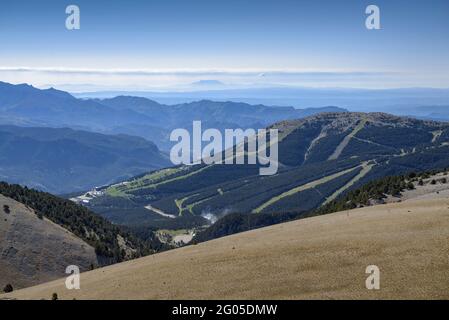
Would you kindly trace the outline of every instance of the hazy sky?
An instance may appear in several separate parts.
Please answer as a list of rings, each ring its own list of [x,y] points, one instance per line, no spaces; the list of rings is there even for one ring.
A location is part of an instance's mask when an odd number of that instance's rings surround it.
[[[144,1],[54,0],[28,1],[0,1],[0,80],[16,83],[25,82],[40,86],[53,85],[73,90],[186,88],[189,83],[203,79],[219,80],[232,87],[278,85],[381,88],[386,87],[449,87],[449,0],[417,1],[409,0],[367,1],[361,0],[303,1],[269,0],[148,0]],[[78,5],[81,11],[81,29],[70,31],[65,28],[65,8],[71,4]],[[381,14],[381,30],[368,30],[365,26],[365,9],[370,3],[379,6]]]

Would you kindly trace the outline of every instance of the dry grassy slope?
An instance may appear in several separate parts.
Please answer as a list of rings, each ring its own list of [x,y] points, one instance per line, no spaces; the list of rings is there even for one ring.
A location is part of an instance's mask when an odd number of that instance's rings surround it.
[[[353,210],[281,224],[159,254],[107,267],[82,274],[80,291],[70,291],[64,288],[64,279],[18,291],[0,298],[39,299],[44,298],[49,299],[55,291],[63,299],[226,299],[262,299],[266,298],[285,299],[326,299],[361,298],[365,299],[396,298],[449,298],[449,199],[436,199],[429,201],[410,201]],[[381,269],[381,290],[371,292],[365,288],[366,266],[376,264]]]
[[[68,231],[46,219],[40,220],[34,212],[22,204],[0,194],[0,291],[9,283],[15,288],[23,288],[56,279],[65,275],[65,268],[69,265],[77,265],[87,271],[92,263],[97,263],[94,249],[83,241]],[[3,205],[8,205],[12,211],[8,214],[4,212]]]

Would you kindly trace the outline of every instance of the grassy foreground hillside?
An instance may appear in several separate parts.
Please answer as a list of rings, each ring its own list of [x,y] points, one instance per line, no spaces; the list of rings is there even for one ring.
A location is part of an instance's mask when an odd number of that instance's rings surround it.
[[[264,299],[272,298],[279,299],[449,299],[449,271],[447,267],[449,228],[449,199],[442,199],[403,202],[363,208],[295,221],[239,234],[150,256],[88,272],[81,275],[81,290],[66,290],[63,279],[0,296],[0,299],[50,299],[53,293],[57,293],[59,298],[66,299]],[[367,290],[365,286],[367,275],[365,271],[370,264],[380,267],[380,290]]]

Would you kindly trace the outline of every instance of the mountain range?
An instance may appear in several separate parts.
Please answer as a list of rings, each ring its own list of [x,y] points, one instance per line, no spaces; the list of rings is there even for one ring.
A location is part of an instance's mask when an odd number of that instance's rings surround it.
[[[215,128],[221,130],[237,128],[263,128],[276,121],[300,118],[324,111],[340,112],[346,110],[336,107],[312,108],[300,110],[292,107],[271,107],[230,102],[216,102],[204,100],[190,103],[168,106],[145,98],[122,96],[109,99],[78,99],[66,92],[54,89],[41,90],[25,84],[16,85],[0,82],[0,180],[16,183],[58,194],[78,192],[124,180],[144,172],[172,165],[166,153],[174,143],[169,141],[171,130],[179,128],[192,129],[192,121],[201,119],[203,128]]]
[[[427,88],[370,89],[348,88],[329,88],[285,87],[268,86],[256,88],[202,88],[194,87],[180,91],[107,91],[79,93],[75,94],[76,97],[89,98],[108,98],[123,95],[127,95],[150,98],[161,103],[176,104],[192,102],[201,99],[206,99],[218,101],[224,101],[243,102],[253,104],[276,105],[292,105],[298,108],[316,108],[324,106],[340,106],[350,111],[369,112],[385,112],[397,115],[419,117],[436,120],[449,120],[449,89]]]
[[[272,107],[233,102],[217,102],[205,100],[173,105],[165,105],[146,98],[127,96],[120,96],[108,99],[78,99],[66,92],[54,89],[41,90],[25,84],[16,85],[0,82],[0,124],[41,127],[66,127],[81,130],[93,131],[105,134],[124,134],[142,137],[153,142],[164,151],[169,150],[171,145],[169,138],[171,131],[178,128],[191,129],[193,120],[201,120],[204,128],[215,128],[221,130],[239,128],[248,128],[259,129],[281,120],[302,118],[314,114],[322,112],[337,112],[346,110],[338,107],[327,107],[300,109],[296,109],[292,107]]]

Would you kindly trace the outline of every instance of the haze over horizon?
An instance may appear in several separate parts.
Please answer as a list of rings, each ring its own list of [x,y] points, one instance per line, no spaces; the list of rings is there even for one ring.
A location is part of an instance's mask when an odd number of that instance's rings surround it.
[[[213,88],[305,87],[378,88],[423,87],[449,88],[449,44],[447,40],[449,3],[443,0],[432,1],[432,5],[422,1],[346,1],[342,2],[284,1],[242,1],[232,0],[224,2],[198,0],[187,2],[178,0],[158,1],[135,1],[131,6],[123,1],[93,1],[79,0],[74,2],[47,0],[35,3],[20,0],[13,3],[0,3],[0,80],[12,83],[28,83],[40,88],[53,86],[70,92],[113,90],[189,90],[208,89],[214,80]],[[68,31],[65,27],[66,7],[71,4],[79,5],[81,13],[81,29]],[[368,30],[365,26],[365,9],[370,3],[380,7],[381,30]],[[205,81],[205,86],[194,85]]]

